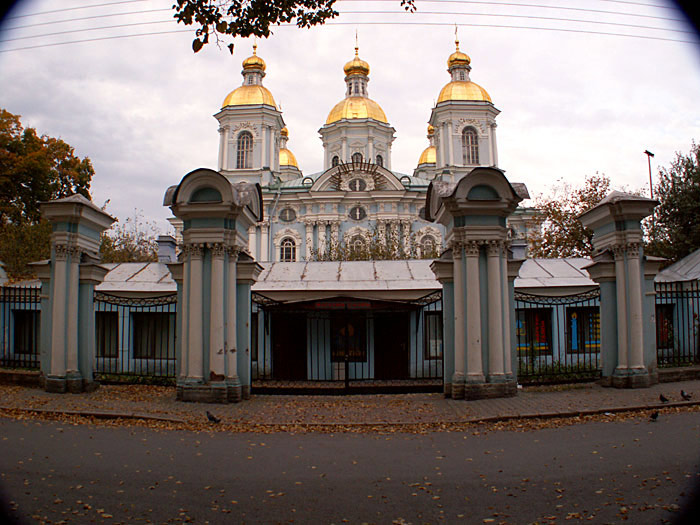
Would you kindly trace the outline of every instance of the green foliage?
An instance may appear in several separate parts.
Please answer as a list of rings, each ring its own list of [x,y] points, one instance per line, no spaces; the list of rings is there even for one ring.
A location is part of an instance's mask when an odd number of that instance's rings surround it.
[[[247,37],[254,36],[267,38],[272,34],[271,27],[283,24],[294,24],[300,28],[309,28],[323,23],[340,15],[334,8],[335,0],[277,0],[273,2],[266,0],[177,0],[173,7],[175,12],[174,17],[178,22],[187,25],[198,25],[192,45],[194,53],[198,52],[207,44],[212,34],[219,43],[220,35],[231,37]],[[410,12],[415,12],[414,0],[400,0],[400,5]],[[233,42],[226,47],[233,53]]]
[[[157,226],[144,220],[141,214],[135,211],[134,216],[126,219],[123,223],[117,222],[108,230],[102,234],[101,239],[100,251],[102,262],[109,263],[136,262],[154,262],[158,261],[157,250],[157,237],[159,233]]]
[[[49,258],[51,226],[41,218],[39,203],[79,193],[90,199],[89,189],[94,170],[88,157],[81,159],[75,155],[73,148],[61,140],[44,135],[39,136],[34,128],[23,128],[19,116],[0,108],[0,257],[11,280],[31,278],[35,273],[28,263]]]
[[[677,151],[675,159],[668,168],[659,168],[659,180],[655,188],[655,197],[661,202],[654,210],[652,218],[647,222],[649,242],[647,253],[667,258],[672,263],[700,248],[700,145],[693,142],[689,154],[684,155]]]
[[[428,247],[419,245],[413,233],[408,240],[401,239],[397,232],[392,230],[382,233],[376,226],[370,235],[355,235],[345,243],[332,239],[327,242],[325,251],[312,250],[311,261],[352,261],[385,260],[428,259],[434,259],[440,256],[440,247],[439,242]]]
[[[0,258],[10,279],[14,281],[32,278],[35,272],[27,263],[48,259],[50,255],[51,224],[44,220],[35,223],[24,222],[4,224],[0,226]]]
[[[19,116],[0,108],[0,224],[28,222],[35,223],[40,220],[39,202],[60,198],[79,193],[90,199],[89,189],[94,170],[88,157],[81,159],[75,155],[73,148],[61,140],[43,135],[38,137],[35,129],[22,127]]]
[[[596,204],[606,196],[610,188],[610,179],[604,175],[594,175],[586,178],[582,187],[576,188],[566,183],[556,187],[550,196],[546,197],[541,196],[536,200],[535,207],[541,211],[535,217],[530,225],[528,239],[530,256],[545,258],[580,257],[590,256],[592,252],[592,231],[584,227],[578,219],[579,215]]]

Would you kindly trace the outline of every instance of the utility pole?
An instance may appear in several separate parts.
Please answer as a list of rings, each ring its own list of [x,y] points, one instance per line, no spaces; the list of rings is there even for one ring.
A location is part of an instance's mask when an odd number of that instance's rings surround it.
[[[652,199],[654,198],[653,193],[653,188],[652,175],[650,159],[655,156],[654,155],[654,154],[648,150],[644,150],[644,154],[646,154],[648,158],[649,171],[650,191],[650,196]]]

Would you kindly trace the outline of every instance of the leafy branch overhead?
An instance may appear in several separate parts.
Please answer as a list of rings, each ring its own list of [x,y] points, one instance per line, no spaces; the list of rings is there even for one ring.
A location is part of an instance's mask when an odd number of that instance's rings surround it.
[[[267,38],[272,34],[271,27],[283,24],[293,24],[300,28],[308,28],[318,25],[322,25],[327,21],[338,16],[339,12],[334,9],[335,0],[277,0],[273,2],[265,0],[177,0],[173,6],[174,16],[178,23],[197,26],[195,30],[196,37],[192,43],[193,52],[197,52],[210,42],[210,37],[214,37],[218,43],[221,37],[248,37],[252,36]],[[414,0],[400,0],[400,4],[406,11],[415,12]],[[227,47],[233,53],[234,44],[230,43]]]

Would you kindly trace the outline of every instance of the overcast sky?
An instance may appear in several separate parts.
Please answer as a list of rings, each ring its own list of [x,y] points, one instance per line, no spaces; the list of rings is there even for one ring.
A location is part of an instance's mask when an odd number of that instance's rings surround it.
[[[280,106],[291,137],[288,144],[305,175],[322,170],[322,146],[318,133],[332,107],[344,96],[343,65],[353,57],[356,29],[359,35],[360,56],[371,65],[369,96],[381,105],[396,133],[392,158],[394,171],[411,174],[427,142],[426,125],[439,91],[449,80],[445,61],[454,48],[454,22],[458,22],[461,47],[472,59],[471,79],[486,89],[501,113],[496,120],[500,166],[511,181],[526,183],[532,196],[549,192],[557,180],[579,185],[587,174],[606,173],[616,188],[648,188],[647,149],[653,152],[652,169],[668,165],[677,151],[688,152],[693,139],[700,140],[700,46],[689,25],[678,21],[683,15],[665,0],[522,0],[485,2],[416,0],[419,14],[403,14],[397,0],[362,2],[342,0],[337,5],[342,14],[334,23],[310,30],[281,26],[269,40],[258,41],[258,53],[268,64],[264,83]],[[252,41],[237,39],[233,56],[222,46],[208,45],[196,55],[191,50],[192,33],[170,19],[173,0],[147,0],[116,3],[112,0],[61,0],[59,13],[55,1],[25,0],[0,25],[0,106],[22,117],[23,124],[72,144],[78,155],[91,157],[96,173],[92,183],[93,200],[99,205],[110,199],[108,211],[123,220],[137,210],[166,230],[169,210],[162,206],[163,192],[195,167],[217,168],[218,124],[214,117],[226,95],[241,84],[241,61],[251,54]],[[149,36],[95,40],[106,37],[173,31]],[[569,8],[516,7],[516,3]],[[599,34],[604,32],[648,37],[640,38]],[[97,27],[148,23],[104,30]],[[110,5],[70,10],[66,8],[98,4]],[[597,21],[593,23],[556,20],[552,18]]]

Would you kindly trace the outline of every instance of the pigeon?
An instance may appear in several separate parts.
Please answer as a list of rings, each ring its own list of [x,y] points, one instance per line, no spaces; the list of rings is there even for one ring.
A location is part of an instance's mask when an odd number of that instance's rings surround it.
[[[222,420],[211,413],[208,411],[206,411],[206,415],[208,420],[213,423],[218,423]]]
[[[657,410],[650,415],[650,419],[648,420],[651,422],[656,422],[658,419],[659,413]]]
[[[683,389],[682,391],[681,389],[680,394],[683,399],[683,400],[687,401],[691,400],[692,395],[688,393],[686,393]]]
[[[669,401],[669,399],[667,398],[662,394],[659,395],[659,400],[663,403],[668,403]]]

